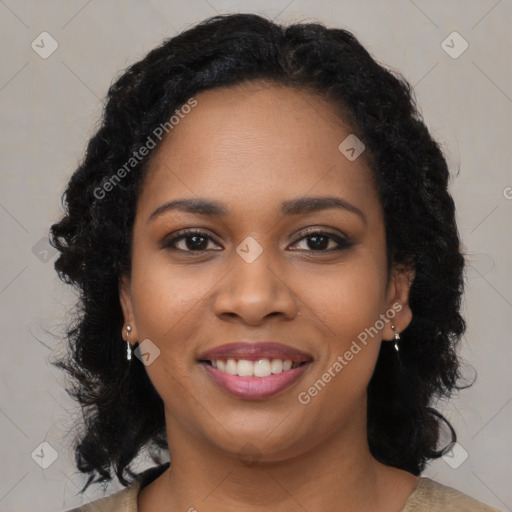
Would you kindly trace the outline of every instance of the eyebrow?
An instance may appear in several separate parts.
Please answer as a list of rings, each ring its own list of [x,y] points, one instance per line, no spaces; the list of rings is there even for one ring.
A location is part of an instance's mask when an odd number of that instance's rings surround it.
[[[281,205],[281,213],[284,215],[300,215],[335,208],[344,210],[356,214],[366,223],[366,217],[360,209],[343,199],[335,196],[308,196],[285,201]],[[212,217],[225,217],[229,215],[229,211],[223,203],[213,200],[198,198],[182,198],[169,201],[158,207],[149,217],[148,222],[164,213],[175,210],[184,212]]]

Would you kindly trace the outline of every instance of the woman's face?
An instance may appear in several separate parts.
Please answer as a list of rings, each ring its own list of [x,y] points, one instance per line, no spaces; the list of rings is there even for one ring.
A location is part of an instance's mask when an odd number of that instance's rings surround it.
[[[236,456],[253,450],[261,460],[278,460],[304,453],[333,436],[366,439],[366,389],[374,368],[382,339],[393,339],[392,325],[403,331],[412,317],[407,302],[409,276],[393,269],[388,282],[383,214],[367,163],[350,137],[339,150],[340,145],[352,132],[330,105],[312,93],[252,83],[246,85],[203,92],[196,96],[197,104],[171,131],[153,157],[137,205],[133,236],[132,271],[121,286],[121,299],[126,323],[132,326],[130,341],[140,341],[149,377],[164,403],[170,445],[190,436],[202,444]],[[195,213],[186,209],[198,200],[216,203]],[[182,208],[162,207],[175,200],[181,200]],[[188,228],[198,232],[179,239]]]

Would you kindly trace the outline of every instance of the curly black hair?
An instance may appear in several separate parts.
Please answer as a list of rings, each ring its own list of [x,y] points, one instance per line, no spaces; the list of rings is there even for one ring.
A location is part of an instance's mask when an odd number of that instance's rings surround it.
[[[327,99],[363,142],[384,213],[388,266],[404,266],[415,271],[410,291],[411,323],[402,335],[403,342],[397,359],[391,343],[383,343],[368,389],[368,442],[372,455],[382,463],[419,475],[428,461],[443,454],[437,447],[442,420],[449,425],[453,441],[456,435],[447,421],[433,408],[434,400],[450,397],[461,375],[457,346],[466,326],[460,313],[464,263],[455,217],[454,201],[448,191],[449,171],[439,145],[433,140],[417,109],[411,87],[401,75],[377,63],[350,32],[316,23],[303,23],[284,26],[253,14],[234,14],[212,17],[161,44],[124,72],[110,87],[101,126],[89,142],[84,158],[73,174],[62,197],[65,213],[50,229],[51,244],[61,252],[54,266],[60,278],[80,291],[75,317],[67,331],[69,351],[54,364],[68,373],[73,383],[68,391],[82,406],[84,426],[74,445],[77,468],[89,476],[86,485],[110,481],[115,475],[125,487],[137,476],[129,466],[144,448],[158,461],[158,451],[167,449],[163,403],[139,360],[127,364],[122,346],[123,317],[119,297],[120,278],[130,272],[132,232],[138,195],[152,154],[160,147],[157,142],[146,158],[133,159],[148,142],[149,138],[198,92],[255,80],[311,91]]]

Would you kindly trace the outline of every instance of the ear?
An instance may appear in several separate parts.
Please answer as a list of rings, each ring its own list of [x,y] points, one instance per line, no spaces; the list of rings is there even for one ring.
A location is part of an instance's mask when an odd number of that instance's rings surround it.
[[[127,337],[127,325],[130,325],[131,328],[129,340],[132,346],[138,338],[138,337],[131,295],[131,280],[126,276],[122,276],[119,283],[119,294],[120,302],[123,313],[124,321],[122,333],[122,337],[125,341]]]
[[[414,270],[406,266],[397,266],[393,268],[388,286],[387,295],[387,311],[396,313],[392,319],[388,313],[389,322],[385,323],[383,331],[383,340],[393,340],[395,331],[400,333],[406,329],[412,320],[412,312],[409,305],[409,294],[411,286],[415,276]],[[394,325],[395,330],[391,329]]]

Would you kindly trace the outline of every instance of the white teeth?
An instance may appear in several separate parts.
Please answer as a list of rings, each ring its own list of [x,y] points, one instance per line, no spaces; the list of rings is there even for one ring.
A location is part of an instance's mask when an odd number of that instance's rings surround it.
[[[272,359],[271,364],[270,362],[271,368],[271,372],[274,373],[272,374],[281,373],[283,369],[283,361],[280,359]]]
[[[220,359],[211,361],[212,366],[219,370],[232,375],[236,375],[244,377],[267,377],[273,374],[277,374],[291,369],[293,364],[292,360],[273,359],[263,358],[256,361],[251,361],[242,359],[238,360],[231,358],[226,361]]]
[[[228,359],[226,363],[225,372],[230,374],[233,375],[237,375],[237,362],[233,359]]]
[[[271,370],[270,361],[267,359],[261,359],[259,360],[254,362],[253,366],[254,370],[254,376],[259,377],[266,377],[271,375],[272,374]]]
[[[254,366],[253,362],[246,360],[239,360],[238,362],[237,369],[237,373],[239,376],[248,377],[252,376],[254,372]]]

